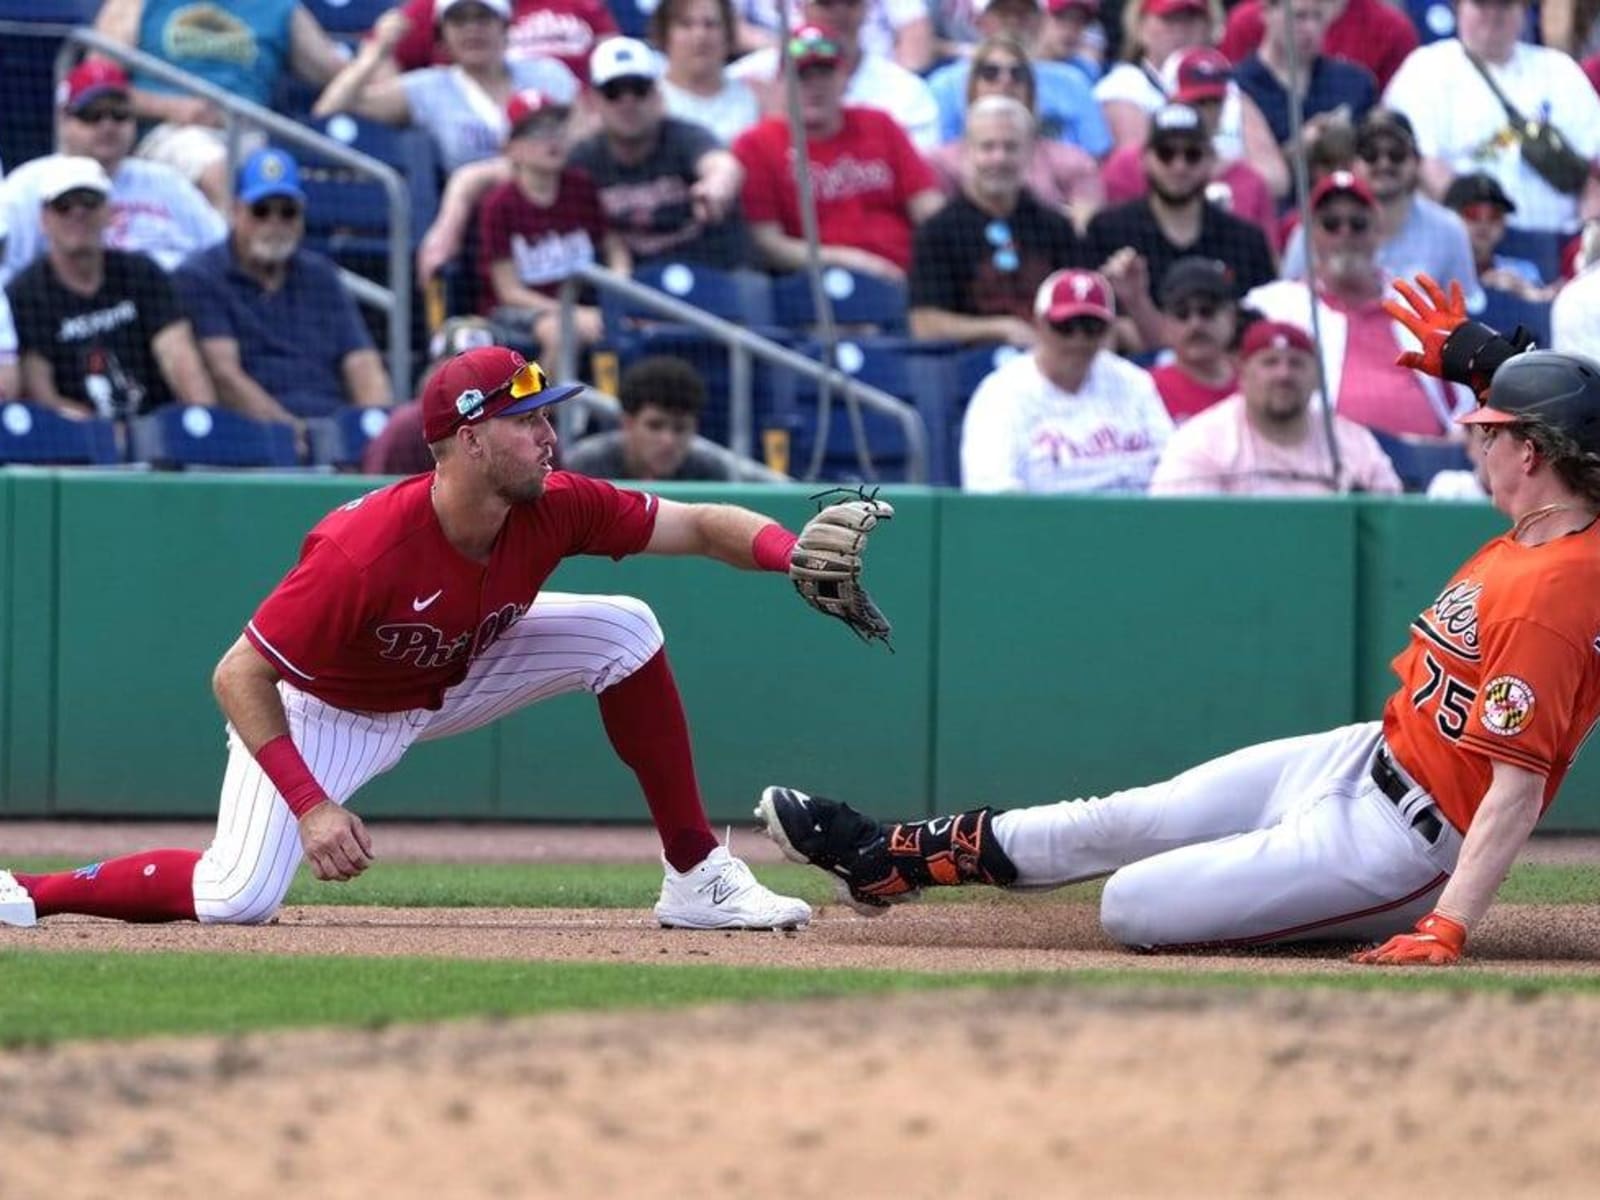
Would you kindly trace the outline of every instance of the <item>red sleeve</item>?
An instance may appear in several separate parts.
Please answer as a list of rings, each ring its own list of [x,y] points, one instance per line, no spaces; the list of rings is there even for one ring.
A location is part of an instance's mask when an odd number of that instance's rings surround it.
[[[773,126],[762,122],[740,134],[733,144],[732,151],[746,171],[742,197],[745,219],[750,222],[781,221],[781,211],[777,187],[780,172],[767,161],[767,146]]]
[[[480,251],[486,264],[511,258],[512,213],[512,198],[508,191],[516,186],[514,182],[506,182],[495,187],[488,192],[480,203],[479,218]]]
[[[898,198],[903,204],[919,193],[939,187],[938,179],[933,170],[898,123],[889,114],[881,114],[880,137],[886,141],[889,161],[893,164]]]
[[[605,555],[617,559],[642,552],[651,540],[659,503],[654,495],[617,488],[608,482],[566,472],[554,472],[547,483],[545,496],[531,511],[547,510],[566,537],[565,555]]]
[[[403,72],[429,66],[434,63],[435,34],[434,0],[409,0],[402,7],[402,11],[410,22],[410,28],[397,44],[394,53],[399,69]]]
[[[608,5],[600,0],[593,0],[587,6],[584,18],[594,31],[596,43],[606,37],[618,34],[620,30]]]
[[[1262,40],[1264,29],[1259,0],[1246,0],[1233,8],[1227,19],[1223,35],[1217,47],[1233,64],[1238,64],[1255,50]]]
[[[1569,741],[1577,697],[1587,659],[1587,647],[1575,644],[1555,630],[1525,617],[1486,625],[1482,628],[1483,682],[1473,702],[1460,745],[1477,753],[1546,775],[1561,765],[1562,746]]]
[[[362,576],[341,549],[329,541],[314,534],[308,538],[299,561],[258,608],[244,631],[248,640],[292,685],[314,681],[329,662],[336,661],[342,649],[355,640],[363,625],[364,593]]]

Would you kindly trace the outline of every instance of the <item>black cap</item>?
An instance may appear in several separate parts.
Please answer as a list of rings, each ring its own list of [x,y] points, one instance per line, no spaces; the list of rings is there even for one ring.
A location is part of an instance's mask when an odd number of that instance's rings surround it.
[[[1443,199],[1446,207],[1458,212],[1471,204],[1490,203],[1499,207],[1506,213],[1516,212],[1515,205],[1494,177],[1485,173],[1478,172],[1457,176],[1450,184]]]
[[[1600,452],[1600,364],[1582,355],[1534,349],[1506,360],[1496,369],[1485,402],[1476,410],[1458,419],[1461,424],[1509,424],[1526,417],[1537,417],[1572,439],[1583,453]]]
[[[1197,110],[1188,104],[1169,103],[1158,109],[1151,117],[1146,142],[1147,146],[1179,139],[1209,141],[1209,136]]]
[[[1390,136],[1401,141],[1414,152],[1418,149],[1413,124],[1405,114],[1393,109],[1374,107],[1364,116],[1357,129],[1357,147],[1367,145],[1379,136]]]
[[[1163,275],[1158,290],[1159,304],[1164,309],[1170,309],[1182,301],[1198,295],[1219,300],[1234,301],[1237,291],[1232,271],[1220,260],[1197,256],[1186,256],[1174,261]]]

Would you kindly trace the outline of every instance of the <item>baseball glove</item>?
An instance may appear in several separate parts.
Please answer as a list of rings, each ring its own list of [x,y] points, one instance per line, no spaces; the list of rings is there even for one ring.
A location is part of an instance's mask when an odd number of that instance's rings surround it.
[[[818,513],[803,526],[791,555],[789,575],[802,599],[819,611],[843,621],[866,642],[881,640],[888,646],[891,626],[861,583],[862,557],[868,535],[879,523],[893,517],[893,506],[861,490],[838,489],[812,498],[823,503],[831,494],[845,497],[821,504]]]

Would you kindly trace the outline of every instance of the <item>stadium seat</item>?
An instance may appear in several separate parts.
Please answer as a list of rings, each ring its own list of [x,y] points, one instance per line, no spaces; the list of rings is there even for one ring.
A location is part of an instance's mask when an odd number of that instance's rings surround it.
[[[1548,348],[1551,343],[1551,303],[1547,301],[1530,301],[1512,293],[1485,287],[1486,304],[1477,317],[1482,322],[1508,334],[1521,324],[1531,334],[1537,346]]]
[[[828,267],[823,270],[823,287],[832,304],[834,322],[841,326],[870,327],[884,333],[903,333],[907,327],[907,293],[903,284],[837,267]],[[817,321],[809,276],[804,271],[776,277],[772,286],[777,324],[792,329],[810,329]]]
[[[59,0],[48,4],[35,0],[0,0],[0,21],[18,24],[0,34],[0,79],[4,79],[4,119],[0,121],[0,156],[7,170],[54,150],[55,113],[54,109],[55,65],[68,26],[91,23],[100,4],[75,0]]]
[[[308,420],[306,426],[310,462],[314,465],[345,469],[359,468],[366,445],[388,424],[390,413],[388,409],[347,406],[336,411],[332,416]]]
[[[47,465],[111,465],[120,461],[114,424],[104,418],[79,421],[67,418],[48,408],[25,402],[15,401],[0,404],[0,463]]]
[[[644,39],[648,38],[650,21],[660,0],[611,0],[609,7],[623,36]]]
[[[299,459],[293,428],[285,424],[257,421],[226,409],[170,404],[130,422],[130,458],[157,466],[177,468],[200,467],[298,467]]]
[[[355,172],[317,156],[287,146],[302,166],[302,186],[307,195],[306,245],[355,268],[363,260],[384,260],[388,252],[389,211],[386,191],[372,176]],[[420,129],[397,130],[380,123],[339,115],[307,124],[345,146],[368,155],[395,169],[401,175],[411,207],[410,248],[415,248],[437,212],[439,193],[437,156],[430,136]]]
[[[746,326],[769,326],[773,324],[773,302],[771,285],[767,276],[752,270],[725,271],[696,264],[665,262],[638,268],[633,274],[634,281],[721,318]],[[616,293],[604,292],[600,301],[609,328],[624,319],[661,322],[661,318],[642,306],[634,307]]]
[[[1551,283],[1561,278],[1561,253],[1570,236],[1555,231],[1527,230],[1508,227],[1503,238],[1496,248],[1497,253],[1530,261],[1539,269],[1544,282]]]
[[[395,0],[302,0],[303,4],[325,30],[331,34],[364,33],[372,27],[385,10],[395,6]]]
[[[1391,461],[1407,492],[1423,492],[1439,471],[1470,469],[1471,465],[1464,444],[1440,438],[1390,434],[1374,430],[1374,436]]]

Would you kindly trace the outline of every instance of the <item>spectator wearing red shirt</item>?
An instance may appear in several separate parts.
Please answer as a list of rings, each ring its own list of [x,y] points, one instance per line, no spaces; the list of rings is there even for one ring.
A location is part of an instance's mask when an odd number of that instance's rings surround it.
[[[588,57],[597,43],[620,32],[605,0],[513,0],[507,55],[510,60],[540,56],[560,59],[580,79],[587,79]],[[451,62],[443,43],[436,37],[435,0],[409,0],[398,9],[409,20],[410,28],[394,47],[394,58],[402,71]]]
[[[1240,323],[1235,279],[1221,260],[1191,255],[1173,262],[1161,280],[1158,296],[1166,332],[1165,339],[1174,352],[1174,359],[1150,372],[1169,414],[1179,424],[1232,394],[1238,387],[1238,373],[1232,354]]]
[[[569,109],[532,90],[514,95],[506,109],[510,131],[505,152],[512,165],[512,179],[493,188],[481,202],[479,220],[483,310],[516,324],[531,320],[531,333],[541,346],[541,357],[556,358],[559,341],[559,286],[577,267],[594,263],[604,245],[608,264],[616,266],[627,258],[613,236],[608,239],[595,185],[585,173],[567,166]],[[577,308],[577,336],[587,346],[603,335],[600,309],[587,303]]]
[[[843,70],[841,44],[823,26],[805,25],[795,31],[788,49],[796,67],[823,263],[896,280],[903,279],[912,259],[913,228],[941,208],[945,201],[935,176],[894,118],[881,110],[843,105],[842,97],[849,78]],[[779,270],[799,270],[806,260],[787,122],[781,117],[770,117],[740,135],[732,149],[746,170],[743,201],[753,240],[768,265]]]
[[[1364,66],[1374,74],[1381,92],[1404,59],[1419,43],[1416,29],[1405,15],[1380,0],[1343,0],[1330,0],[1328,14],[1330,20],[1320,49],[1325,56],[1342,58]],[[1262,0],[1243,0],[1231,9],[1219,47],[1236,65],[1254,52],[1263,40]]]

